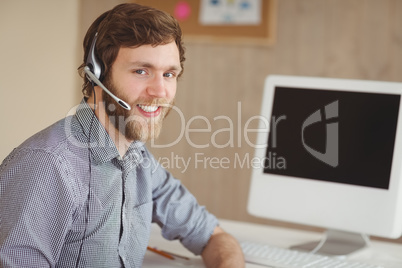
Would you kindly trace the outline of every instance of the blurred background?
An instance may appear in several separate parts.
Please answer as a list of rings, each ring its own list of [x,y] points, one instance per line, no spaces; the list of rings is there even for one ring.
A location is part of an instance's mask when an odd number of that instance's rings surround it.
[[[167,117],[160,140],[148,145],[155,157],[187,187],[208,210],[220,218],[308,229],[314,228],[252,217],[247,211],[247,201],[252,168],[250,161],[253,157],[258,120],[253,119],[260,111],[265,77],[272,74],[314,76],[402,82],[402,0],[280,0],[272,1],[262,0],[264,8],[269,7],[269,36],[260,40],[239,36],[235,38],[209,38],[205,36],[184,36],[186,51],[185,71],[179,82],[176,100],[177,108]],[[76,70],[82,61],[82,41],[87,29],[94,19],[117,4],[130,1],[106,0],[0,0],[0,7],[0,159],[4,158],[14,148],[31,135],[67,115],[81,99],[81,80]],[[200,2],[188,0],[191,5]],[[170,0],[173,6],[178,1]]]

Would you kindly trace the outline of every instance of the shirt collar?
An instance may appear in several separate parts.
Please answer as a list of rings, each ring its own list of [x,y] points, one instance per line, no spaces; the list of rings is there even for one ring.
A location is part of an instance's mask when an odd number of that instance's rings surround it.
[[[130,146],[125,155],[124,158],[121,158],[117,149],[113,141],[90,107],[87,103],[84,97],[81,102],[78,106],[75,115],[82,128],[83,132],[87,139],[89,148],[91,152],[94,161],[98,163],[105,163],[110,161],[114,158],[124,161],[129,160],[133,160],[138,163],[142,161],[143,154],[145,150],[144,143],[137,141],[133,142]]]

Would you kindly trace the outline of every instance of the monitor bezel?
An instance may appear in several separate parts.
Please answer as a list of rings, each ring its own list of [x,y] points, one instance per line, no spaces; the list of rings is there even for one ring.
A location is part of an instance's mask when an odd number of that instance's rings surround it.
[[[400,106],[398,119],[392,164],[389,190],[299,178],[293,178],[288,176],[263,173],[263,167],[253,169],[248,202],[248,212],[255,216],[311,226],[366,234],[389,238],[399,238],[402,233],[402,180],[401,176],[402,150],[402,110]],[[292,76],[272,75],[266,78],[265,83],[261,112],[260,116],[264,117],[270,122],[274,98],[275,87],[305,88],[307,89],[374,93],[395,94],[402,95],[402,83],[378,81]],[[268,131],[260,131],[257,135],[255,158],[262,159],[266,156],[266,144],[268,140]],[[266,120],[260,120],[259,130],[267,129]]]

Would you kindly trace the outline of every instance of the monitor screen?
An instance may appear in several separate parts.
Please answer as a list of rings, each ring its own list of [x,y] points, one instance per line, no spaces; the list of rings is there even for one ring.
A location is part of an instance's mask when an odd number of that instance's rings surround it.
[[[385,189],[389,188],[391,169],[400,101],[400,94],[391,94],[354,92],[283,87],[274,87],[274,100],[272,110],[272,117],[283,119],[276,124],[275,133],[270,132],[266,157],[264,172],[267,173],[342,183]],[[269,160],[273,155],[282,157],[286,162],[286,168],[279,169],[272,166]],[[275,143],[271,141],[275,134]]]
[[[261,159],[261,165],[254,167],[250,187],[248,206],[249,213],[255,216],[328,229],[392,238],[399,238],[402,233],[402,127],[401,103],[402,83],[326,78],[288,76],[268,76],[265,83],[260,119],[260,125],[255,148],[255,159]]]

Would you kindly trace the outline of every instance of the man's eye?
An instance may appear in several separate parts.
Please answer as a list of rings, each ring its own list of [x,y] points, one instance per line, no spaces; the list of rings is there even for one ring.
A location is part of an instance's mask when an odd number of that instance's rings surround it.
[[[134,71],[138,74],[143,74],[147,73],[143,70],[142,69]]]
[[[164,77],[169,77],[170,78],[175,76],[174,73],[166,73],[165,72]]]

